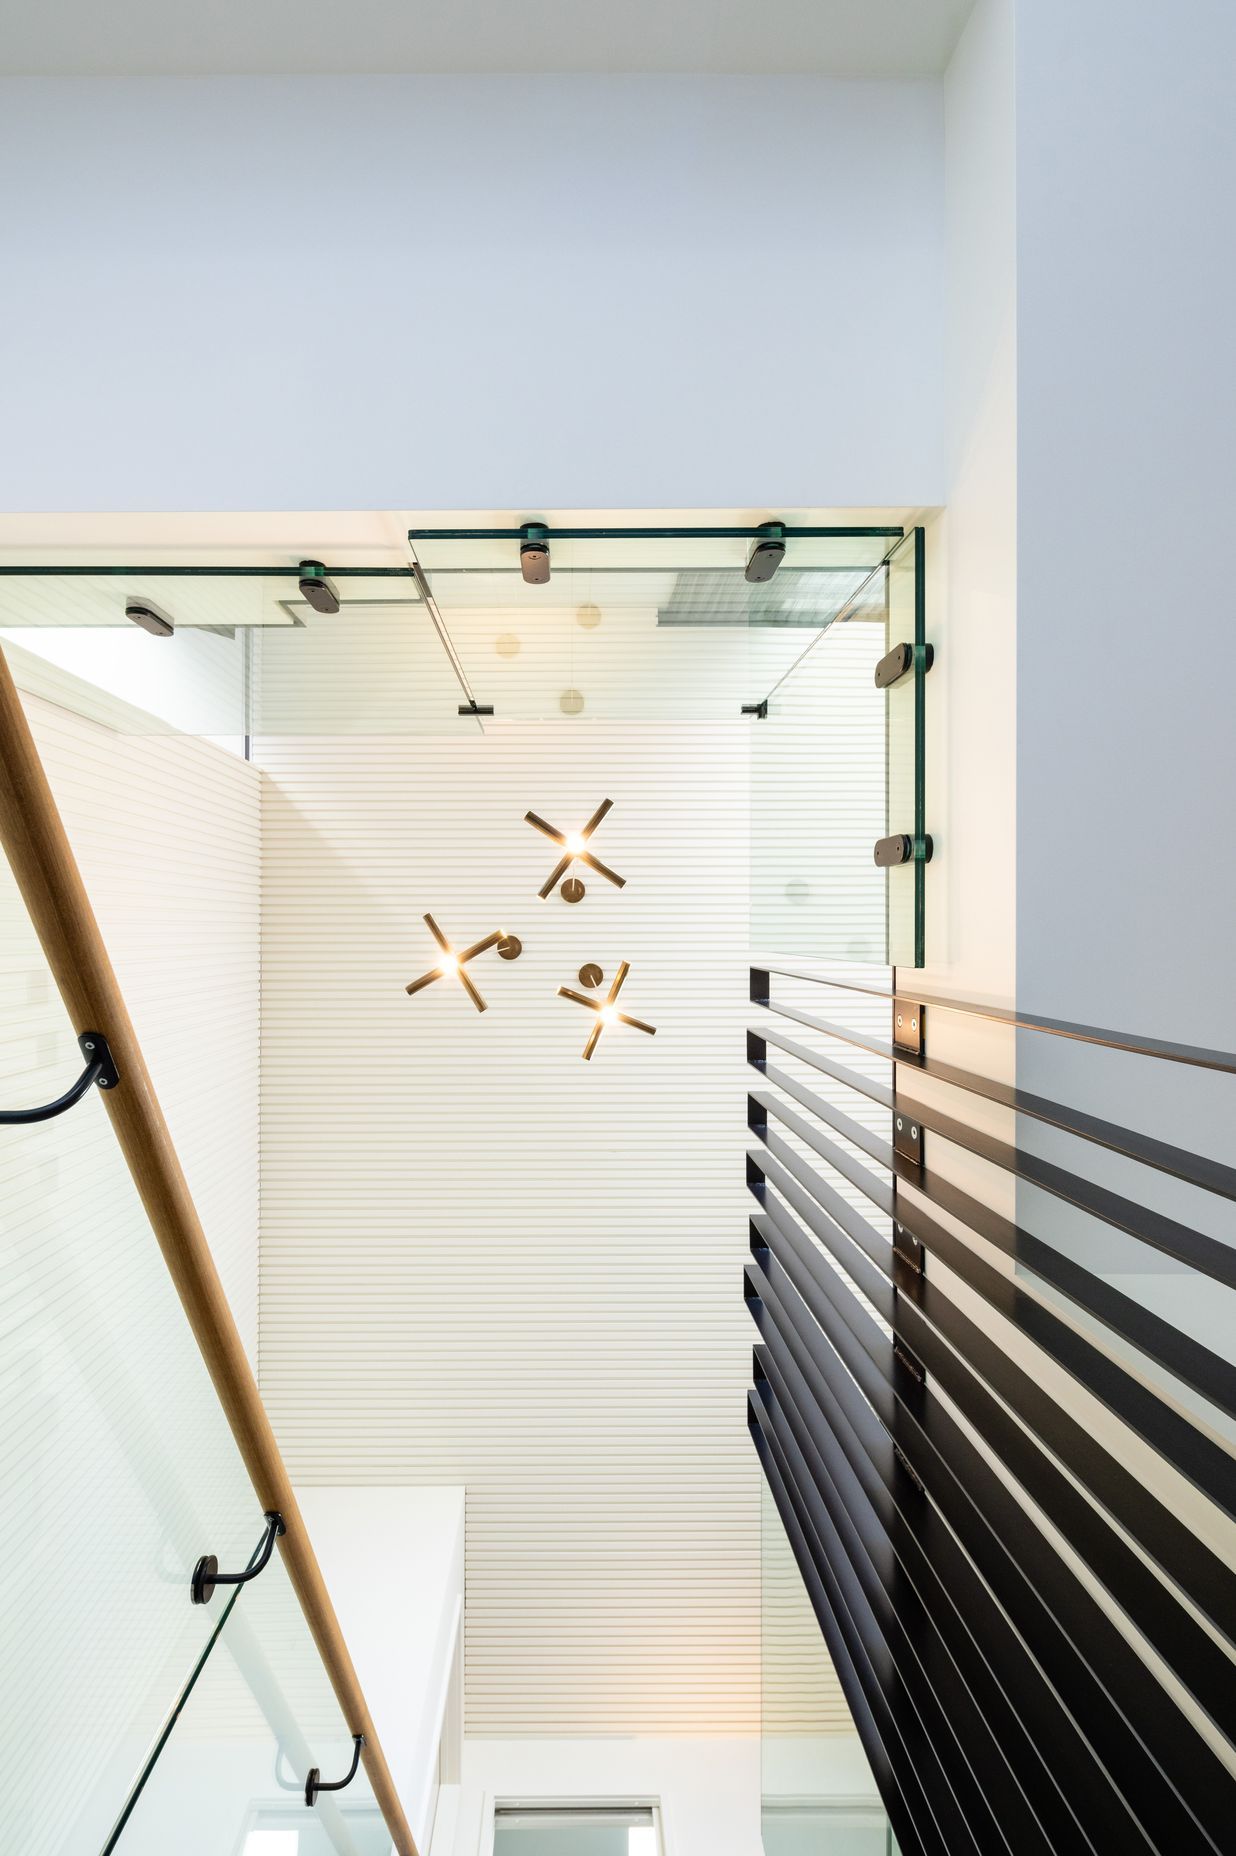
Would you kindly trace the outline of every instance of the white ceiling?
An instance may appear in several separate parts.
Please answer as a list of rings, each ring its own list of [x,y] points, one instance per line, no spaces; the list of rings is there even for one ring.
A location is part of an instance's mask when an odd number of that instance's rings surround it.
[[[617,73],[822,74],[844,77],[899,77],[941,71],[973,0],[759,0],[521,0],[363,0],[206,0],[193,5],[168,5],[166,0],[119,0],[105,8],[93,0],[27,0],[9,10],[0,47],[0,74],[151,75],[611,72]]]

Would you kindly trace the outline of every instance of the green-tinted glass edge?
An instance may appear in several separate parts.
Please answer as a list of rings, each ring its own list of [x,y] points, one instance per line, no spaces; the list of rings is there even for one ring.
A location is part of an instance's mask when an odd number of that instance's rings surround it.
[[[244,1589],[239,1584],[232,1593],[223,1609],[218,1623],[204,1645],[190,1674],[166,1719],[131,1789],[119,1816],[99,1856],[112,1856],[139,1800],[212,1653]]]

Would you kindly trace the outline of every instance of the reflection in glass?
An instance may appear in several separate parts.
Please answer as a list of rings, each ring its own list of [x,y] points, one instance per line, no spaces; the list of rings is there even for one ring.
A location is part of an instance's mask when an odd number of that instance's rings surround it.
[[[761,1484],[761,1828],[765,1856],[896,1856],[897,1846],[771,1492]]]
[[[541,1807],[498,1806],[494,1821],[494,1856],[659,1856],[660,1846],[656,1811],[648,1806]]]
[[[885,699],[874,683],[874,669],[884,651],[884,625],[854,620],[832,626],[770,697],[767,716],[751,726],[751,945],[758,954],[882,965],[886,958],[885,874],[873,864],[873,845],[884,833],[886,798]]]
[[[251,1856],[387,1856],[390,1839],[362,1766],[347,1791],[321,1796],[310,1812],[303,1795],[310,1767],[319,1766],[323,1780],[342,1778],[352,1762],[353,1743],[278,1552],[254,1583],[239,1589],[217,1639],[133,1804],[117,1846],[121,1856],[214,1856],[239,1850]]]
[[[97,1091],[92,1090],[71,1111],[49,1122],[0,1128],[0,1394],[5,1442],[0,1455],[0,1743],[6,1750],[0,1846],[22,1856],[97,1856],[153,1739],[215,1625],[217,1612],[190,1604],[190,1576],[200,1554],[213,1551],[224,1565],[245,1564],[263,1524],[258,1504]],[[81,1067],[81,1053],[7,863],[0,858],[0,1102],[9,1107],[51,1101]]]

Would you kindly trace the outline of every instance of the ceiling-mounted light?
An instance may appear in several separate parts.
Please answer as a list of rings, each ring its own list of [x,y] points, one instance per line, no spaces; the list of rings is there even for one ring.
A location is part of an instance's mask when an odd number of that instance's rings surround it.
[[[127,600],[125,608],[126,617],[152,636],[169,638],[175,632],[174,620],[149,600]]]
[[[749,555],[745,570],[745,579],[750,583],[760,583],[769,581],[782,563],[786,550],[784,524],[774,522],[761,525]]]
[[[650,1035],[655,1035],[656,1027],[618,1011],[615,1003],[630,970],[628,962],[623,961],[617,971],[608,995],[604,1001],[579,993],[568,987],[559,987],[559,995],[586,1007],[595,1013],[596,1021],[588,1036],[582,1054],[585,1061],[590,1061],[603,1030],[616,1023],[620,1023]],[[599,969],[593,965],[579,973],[582,980],[585,973],[599,973]]]
[[[550,578],[550,552],[547,528],[540,524],[526,523],[521,526],[520,559],[521,572],[525,582],[535,585],[546,584]]]
[[[589,839],[612,807],[613,801],[605,799],[583,829],[577,832],[562,833],[532,811],[526,813],[525,820],[560,846],[564,854],[538,893],[543,900],[550,895],[576,858],[618,887],[625,887],[625,880],[594,856],[588,848]],[[563,886],[562,895],[566,901],[575,902],[581,900],[585,892],[583,883],[572,875]]]
[[[458,954],[453,950],[432,916],[426,912],[424,919],[443,956],[438,965],[408,985],[405,990],[410,995],[415,994],[439,978],[455,975],[479,1013],[487,1009],[485,1001],[464,970],[466,964],[480,954],[496,946],[501,959],[508,960],[517,959],[523,947],[519,938],[497,930]]]
[[[323,564],[313,561],[301,561],[299,568],[299,591],[306,601],[317,613],[332,615],[340,611],[340,600],[335,587],[326,575]]]

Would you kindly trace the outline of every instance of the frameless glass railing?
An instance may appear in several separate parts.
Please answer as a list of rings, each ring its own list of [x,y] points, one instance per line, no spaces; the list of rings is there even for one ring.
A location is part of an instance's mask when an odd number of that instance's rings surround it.
[[[326,1787],[335,1786],[352,1771],[356,1749],[280,1560],[275,1558],[260,1577],[228,1598],[218,1595],[212,1638],[176,1700],[176,1718],[163,1744],[153,1748],[125,1801],[106,1851],[126,1856],[220,1856],[271,1856],[387,1856],[392,1841],[362,1768],[341,1792],[317,1791],[312,1815],[306,1808],[306,1788],[312,1774]]]
[[[834,1665],[820,1631],[791,1544],[768,1486],[761,1488],[761,1828],[764,1856],[898,1856],[898,1847]]]
[[[925,959],[926,866],[932,852],[925,811],[925,682],[930,663],[924,596],[924,531],[918,527],[892,542],[816,629],[802,634],[799,648],[764,687],[751,735],[751,945],[756,955],[868,968],[875,977],[888,966],[921,967]]]
[[[5,663],[0,656],[0,1325],[0,1737],[7,1763],[0,1799],[0,1849],[28,1856],[98,1856],[143,1849],[237,1856],[417,1855],[305,1529],[80,881]],[[90,1086],[73,1091],[87,1059]]]
[[[881,622],[888,598],[883,561],[900,528],[790,528],[770,578],[747,578],[756,529],[676,528],[548,532],[553,572],[537,583],[524,578],[517,531],[420,531],[401,544],[322,569],[328,592],[308,588],[299,564],[88,563],[0,563],[0,632],[24,686],[124,732],[178,732],[224,739],[292,735],[468,736],[520,720],[582,725],[597,721],[688,723],[730,721],[758,705],[814,640],[843,614]]]
[[[776,970],[754,974],[752,990],[768,1019],[748,1031],[749,1062],[761,1076],[745,1170],[755,1206],[744,1292],[758,1332],[748,1423],[784,1533],[897,1832],[906,1848],[1063,1847],[1080,1832],[1094,1850],[1119,1847],[1130,1824],[1160,1849],[1226,1847],[1232,1819],[1232,1649],[1236,1636],[1231,1540],[1236,1171],[1227,1159],[1236,1053],[960,998],[825,979],[813,1010]],[[806,1734],[797,1778],[784,1757],[771,1794],[781,1830],[799,1829],[822,1737]],[[974,1034],[987,1022],[1017,1034],[1016,1082]],[[843,1092],[840,1103],[781,1064],[788,1030],[803,1062]],[[886,1014],[881,1035],[848,1017],[849,994]],[[775,1132],[792,1125],[812,1157],[804,1163]],[[870,1067],[873,1055],[895,1073],[892,1086]]]
[[[787,527],[761,544],[762,529],[689,526],[545,531],[549,576],[525,578],[520,530],[418,530],[397,545],[320,569],[324,592],[296,564],[0,564],[0,633],[22,687],[123,733],[168,732],[210,737],[263,756],[263,742],[289,736],[471,738],[521,723],[743,724],[751,771],[751,945],[757,952],[878,967],[923,965],[929,831],[925,811],[926,632],[924,530],[896,527]],[[751,564],[762,544],[781,550],[765,578]]]
[[[96,1088],[69,1111],[49,1121],[0,1127],[0,1382],[5,1420],[0,1462],[0,1739],[11,1755],[0,1801],[1,1846],[31,1856],[98,1856],[132,1777],[158,1733],[179,1686],[211,1635],[221,1606],[193,1606],[189,1578],[202,1553],[244,1565],[263,1526],[262,1514]],[[50,1102],[82,1068],[82,1055],[8,864],[0,859],[0,1110]]]

